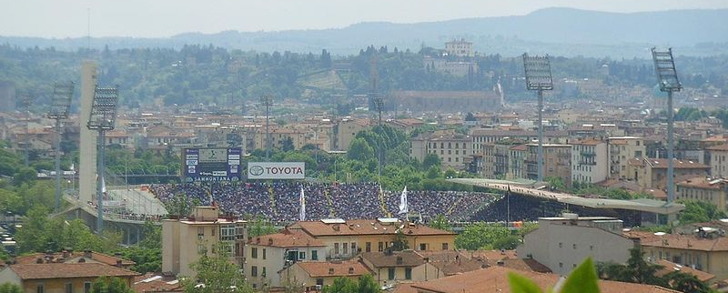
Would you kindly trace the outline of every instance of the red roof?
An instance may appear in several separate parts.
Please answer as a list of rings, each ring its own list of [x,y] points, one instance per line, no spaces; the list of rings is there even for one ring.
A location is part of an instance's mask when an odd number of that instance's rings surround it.
[[[70,278],[94,278],[102,276],[119,277],[133,277],[139,275],[139,273],[129,270],[117,267],[99,263],[45,263],[43,264],[17,264],[9,266],[9,269],[15,272],[21,280],[65,279]]]

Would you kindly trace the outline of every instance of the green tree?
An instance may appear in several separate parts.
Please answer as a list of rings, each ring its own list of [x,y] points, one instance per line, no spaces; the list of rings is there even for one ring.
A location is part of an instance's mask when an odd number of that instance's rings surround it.
[[[355,138],[352,142],[349,149],[347,153],[347,157],[352,160],[363,161],[370,159],[375,158],[374,150],[367,142],[367,141],[362,138]]]
[[[19,285],[7,282],[5,283],[0,284],[0,293],[23,293],[23,290],[21,286]]]
[[[358,293],[378,293],[382,292],[379,285],[373,277],[373,276],[369,274],[365,274],[365,275],[360,276],[358,280]]]
[[[502,238],[497,239],[492,243],[492,247],[495,249],[503,249],[510,250],[515,249],[520,243],[521,245],[521,238],[515,235],[509,235],[509,236]]]
[[[470,250],[487,249],[494,249],[494,244],[497,240],[510,236],[510,232],[508,228],[501,225],[482,223],[475,223],[466,227],[462,233],[456,236],[455,243],[456,247],[460,249]]]
[[[716,206],[710,202],[695,200],[687,200],[681,202],[685,205],[685,209],[679,214],[678,218],[681,224],[695,223],[708,222],[712,220],[718,220],[716,219],[726,218],[726,214],[723,212],[718,210]]]
[[[333,282],[333,284],[325,286],[322,291],[324,293],[359,293],[359,289],[358,282],[350,278],[342,277],[337,277]]]
[[[437,167],[439,171],[441,164],[441,159],[436,154],[432,153],[428,153],[423,159],[422,165],[422,169],[424,170],[428,170],[432,168],[433,167]]]
[[[240,273],[238,267],[229,260],[228,248],[225,243],[220,242],[212,245],[214,245],[215,254],[208,253],[202,254],[199,260],[189,265],[196,272],[196,276],[187,276],[182,279],[182,286],[185,293],[217,293],[221,292],[242,293],[254,292],[252,288],[245,280],[244,276]]]
[[[279,230],[269,221],[260,216],[259,216],[254,219],[250,225],[249,233],[249,237],[255,237],[275,233]]]
[[[109,277],[105,276],[99,278],[92,284],[90,293],[135,293],[128,285],[125,281],[120,278],[114,277]]]

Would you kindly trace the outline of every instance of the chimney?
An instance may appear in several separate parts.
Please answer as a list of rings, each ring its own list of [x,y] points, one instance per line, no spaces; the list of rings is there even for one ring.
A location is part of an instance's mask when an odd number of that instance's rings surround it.
[[[272,246],[274,241],[273,240],[272,238],[268,238],[268,245],[271,246]]]
[[[334,274],[334,268],[329,268],[328,271],[329,274],[332,275]]]
[[[354,274],[354,268],[353,267],[349,267],[349,272],[348,270],[349,274]]]
[[[401,264],[403,263],[403,258],[401,256],[397,256],[396,259],[396,264],[400,265]]]
[[[87,258],[92,259],[92,251],[90,250],[85,250],[84,253],[84,257]]]
[[[70,254],[68,250],[63,250],[62,253],[62,257],[65,259],[69,258]]]
[[[122,267],[122,261],[123,260],[119,259],[117,260],[116,261],[116,266],[118,267]]]

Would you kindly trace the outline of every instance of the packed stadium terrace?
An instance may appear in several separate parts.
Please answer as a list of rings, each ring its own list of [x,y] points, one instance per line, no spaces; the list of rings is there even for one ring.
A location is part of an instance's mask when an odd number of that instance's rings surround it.
[[[216,204],[224,212],[239,216],[251,215],[260,216],[275,222],[291,222],[299,219],[301,185],[304,189],[306,208],[306,219],[338,218],[349,219],[371,218],[396,216],[399,209],[401,191],[381,191],[377,183],[333,184],[286,182],[262,183],[258,182],[238,183],[177,184],[152,185],[149,189],[165,204],[178,195],[188,196],[189,200],[196,199],[204,205]],[[501,195],[478,192],[440,191],[408,191],[407,199],[409,211],[427,218],[443,215],[452,221],[474,220],[470,217],[498,200],[503,199]]]

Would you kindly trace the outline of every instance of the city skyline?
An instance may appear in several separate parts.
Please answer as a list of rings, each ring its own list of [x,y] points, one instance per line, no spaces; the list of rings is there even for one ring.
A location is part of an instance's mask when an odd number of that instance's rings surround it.
[[[667,1],[652,0],[638,1],[619,0],[613,1],[587,1],[565,0],[531,1],[521,0],[504,2],[492,0],[480,1],[417,1],[413,0],[393,1],[378,0],[368,1],[343,1],[321,0],[293,1],[283,0],[271,1],[253,0],[244,2],[229,0],[218,1],[213,5],[201,5],[200,1],[184,0],[164,0],[150,1],[134,0],[121,2],[103,1],[78,1],[64,2],[44,0],[6,2],[0,12],[0,36],[15,36],[57,38],[80,37],[106,37],[110,36],[151,38],[166,37],[189,32],[214,33],[231,30],[238,31],[272,31],[340,28],[363,22],[382,22],[409,23],[441,21],[454,19],[524,15],[540,9],[552,7],[565,7],[588,10],[625,13],[685,9],[728,9],[728,2],[716,0],[682,1],[673,0]]]

